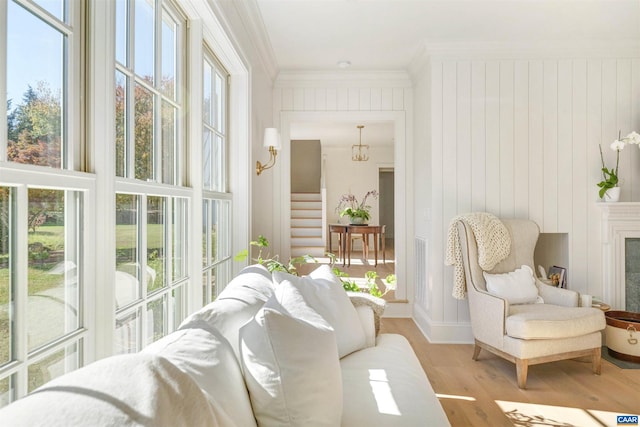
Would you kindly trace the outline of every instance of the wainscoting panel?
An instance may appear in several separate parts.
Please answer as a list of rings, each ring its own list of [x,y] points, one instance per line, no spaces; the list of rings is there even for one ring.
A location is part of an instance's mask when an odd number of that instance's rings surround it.
[[[536,221],[544,233],[568,233],[569,252],[570,289],[602,297],[602,270],[600,236],[600,214],[597,203],[597,184],[601,179],[601,161],[597,144],[601,144],[607,168],[615,166],[615,154],[609,146],[621,130],[623,136],[633,130],[640,132],[640,60],[637,53],[629,57],[614,58],[490,59],[432,58],[427,73],[430,85],[431,193],[432,210],[429,241],[430,279],[434,284],[443,283],[441,296],[435,286],[430,291],[432,307],[426,308],[434,321],[461,322],[468,318],[465,306],[451,298],[452,268],[443,266],[447,228],[452,217],[465,212],[485,210],[503,217],[525,217]],[[640,150],[632,145],[620,153],[619,175],[623,183],[621,201],[640,201]]]

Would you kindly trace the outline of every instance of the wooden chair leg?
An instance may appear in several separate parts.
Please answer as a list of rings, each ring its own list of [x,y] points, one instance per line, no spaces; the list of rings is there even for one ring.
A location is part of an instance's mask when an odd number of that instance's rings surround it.
[[[593,349],[592,362],[592,369],[594,374],[599,375],[601,374],[601,347],[598,347]]]
[[[522,389],[526,389],[526,385],[528,370],[528,363],[526,359],[516,359],[516,367],[517,379],[518,387]]]
[[[474,348],[474,352],[472,358],[472,360],[477,361],[481,350],[481,348],[480,346],[476,344]]]

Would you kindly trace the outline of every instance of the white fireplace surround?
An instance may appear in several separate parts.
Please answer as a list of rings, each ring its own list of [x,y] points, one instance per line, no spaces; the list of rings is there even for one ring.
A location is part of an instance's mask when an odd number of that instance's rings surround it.
[[[625,238],[640,238],[640,203],[634,202],[624,202],[622,203],[598,203],[602,211],[602,244],[603,300],[611,305],[613,309],[625,310]]]

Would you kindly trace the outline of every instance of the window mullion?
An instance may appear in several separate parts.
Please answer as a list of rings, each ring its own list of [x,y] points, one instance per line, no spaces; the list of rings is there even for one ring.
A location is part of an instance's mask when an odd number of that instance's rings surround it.
[[[7,52],[7,31],[3,29],[0,33],[0,57],[6,60],[2,61],[4,65],[0,67],[0,107],[5,108],[7,104],[7,68],[6,64]],[[2,114],[0,118],[0,162],[5,162],[7,159],[7,140],[6,136],[8,131],[6,114]],[[7,11],[8,5],[7,1],[0,2],[0,28],[4,29],[8,28],[7,23]]]
[[[13,353],[14,359],[23,364],[16,376],[15,389],[16,397],[21,397],[27,394],[28,386],[27,364],[28,354],[28,326],[27,322],[28,314],[28,209],[28,188],[24,184],[15,188],[14,228],[12,233],[16,238],[13,246],[15,258],[13,262],[13,271],[11,275],[12,292],[14,292],[13,303],[14,324],[15,326],[13,338],[14,349]]]
[[[147,323],[147,250],[147,242],[148,234],[147,230],[148,224],[148,214],[147,195],[142,193],[139,197],[140,208],[139,206],[140,217],[138,221],[140,225],[139,230],[139,247],[140,251],[138,255],[140,268],[139,275],[139,281],[141,302],[140,304],[141,310],[140,314],[141,318],[141,323],[140,340],[137,344],[140,348],[144,346],[146,338],[148,335],[148,329],[153,327]]]

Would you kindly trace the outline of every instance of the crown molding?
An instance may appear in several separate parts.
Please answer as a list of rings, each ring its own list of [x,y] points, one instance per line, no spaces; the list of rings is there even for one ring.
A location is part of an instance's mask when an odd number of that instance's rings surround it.
[[[403,70],[373,71],[333,71],[311,70],[307,71],[299,70],[286,70],[280,72],[275,82],[275,87],[283,88],[286,87],[307,87],[328,86],[339,88],[344,87],[356,88],[361,87],[371,88],[372,87],[388,88],[411,87],[411,79],[408,73]]]
[[[414,77],[433,59],[445,60],[496,59],[562,59],[591,58],[640,58],[640,40],[613,40],[609,41],[601,40],[521,42],[462,42],[432,43],[424,42],[414,56],[408,68],[410,75]]]
[[[233,3],[243,23],[248,36],[255,49],[262,64],[268,76],[274,81],[278,73],[278,67],[275,52],[272,46],[256,0],[244,0],[233,2]]]

